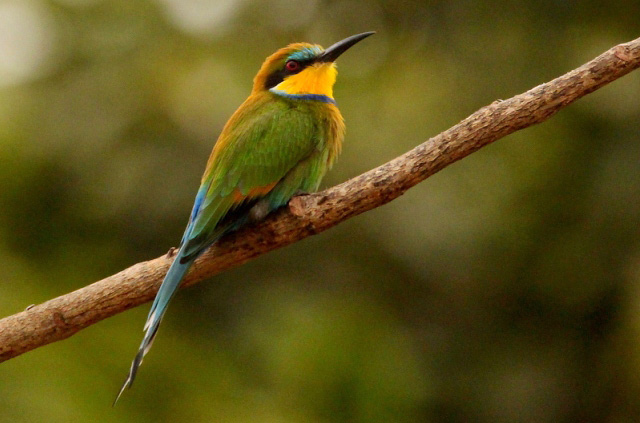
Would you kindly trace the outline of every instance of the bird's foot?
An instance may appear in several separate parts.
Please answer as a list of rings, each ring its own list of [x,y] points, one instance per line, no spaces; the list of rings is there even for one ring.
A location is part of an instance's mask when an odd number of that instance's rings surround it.
[[[176,249],[175,247],[171,247],[167,253],[166,252],[166,256],[167,258],[171,258],[175,255]]]
[[[249,220],[252,222],[260,221],[264,219],[270,211],[269,202],[264,200],[260,200],[250,209],[249,214]]]

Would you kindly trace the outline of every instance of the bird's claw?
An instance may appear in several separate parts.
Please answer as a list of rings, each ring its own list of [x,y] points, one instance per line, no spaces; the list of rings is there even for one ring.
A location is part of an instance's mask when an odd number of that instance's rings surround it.
[[[262,200],[256,203],[251,209],[249,213],[249,217],[250,221],[255,222],[263,220],[269,212],[269,202]]]

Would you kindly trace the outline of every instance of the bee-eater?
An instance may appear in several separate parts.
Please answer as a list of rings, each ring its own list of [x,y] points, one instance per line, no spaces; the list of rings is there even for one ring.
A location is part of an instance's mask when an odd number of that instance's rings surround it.
[[[226,123],[210,155],[187,226],[178,250],[151,307],[144,329],[145,334],[128,376],[116,398],[116,402],[124,390],[132,385],[139,367],[151,346],[167,307],[188,270],[199,255],[224,235],[251,221],[262,219],[270,212],[286,204],[298,192],[316,191],[321,180],[340,152],[345,130],[344,122],[333,97],[333,87],[337,74],[335,60],[349,48],[375,32],[366,32],[341,40],[325,50],[319,46],[306,43],[291,44],[277,51],[266,59],[255,78],[251,94]]]

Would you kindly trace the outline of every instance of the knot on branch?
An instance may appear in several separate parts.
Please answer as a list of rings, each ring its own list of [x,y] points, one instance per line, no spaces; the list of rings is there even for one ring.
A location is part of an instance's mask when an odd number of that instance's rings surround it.
[[[301,195],[297,195],[290,200],[288,204],[289,211],[296,217],[300,218],[310,215],[312,209],[323,202],[323,194],[303,194]]]
[[[60,309],[52,309],[51,312],[51,319],[56,331],[62,331],[67,329],[70,324],[64,314]]]
[[[614,48],[614,55],[621,60],[625,62],[629,62],[632,58],[630,50],[628,46],[624,45],[619,45]]]

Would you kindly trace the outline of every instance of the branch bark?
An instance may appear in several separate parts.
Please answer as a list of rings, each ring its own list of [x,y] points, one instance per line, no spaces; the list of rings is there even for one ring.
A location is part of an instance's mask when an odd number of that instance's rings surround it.
[[[238,266],[264,253],[290,244],[328,229],[345,220],[391,201],[401,195],[413,186],[451,164],[487,145],[516,131],[544,121],[569,104],[640,67],[640,38],[630,42],[616,46],[571,72],[507,100],[495,102],[481,109],[451,128],[387,163],[341,184],[321,192],[292,199],[288,208],[283,208],[260,223],[226,236],[198,259],[183,283],[183,287],[192,285],[230,268]],[[173,258],[164,256],[148,261],[139,263],[121,272],[85,287],[0,320],[0,362],[14,357],[41,346],[67,338],[90,325],[148,301],[153,298]]]

